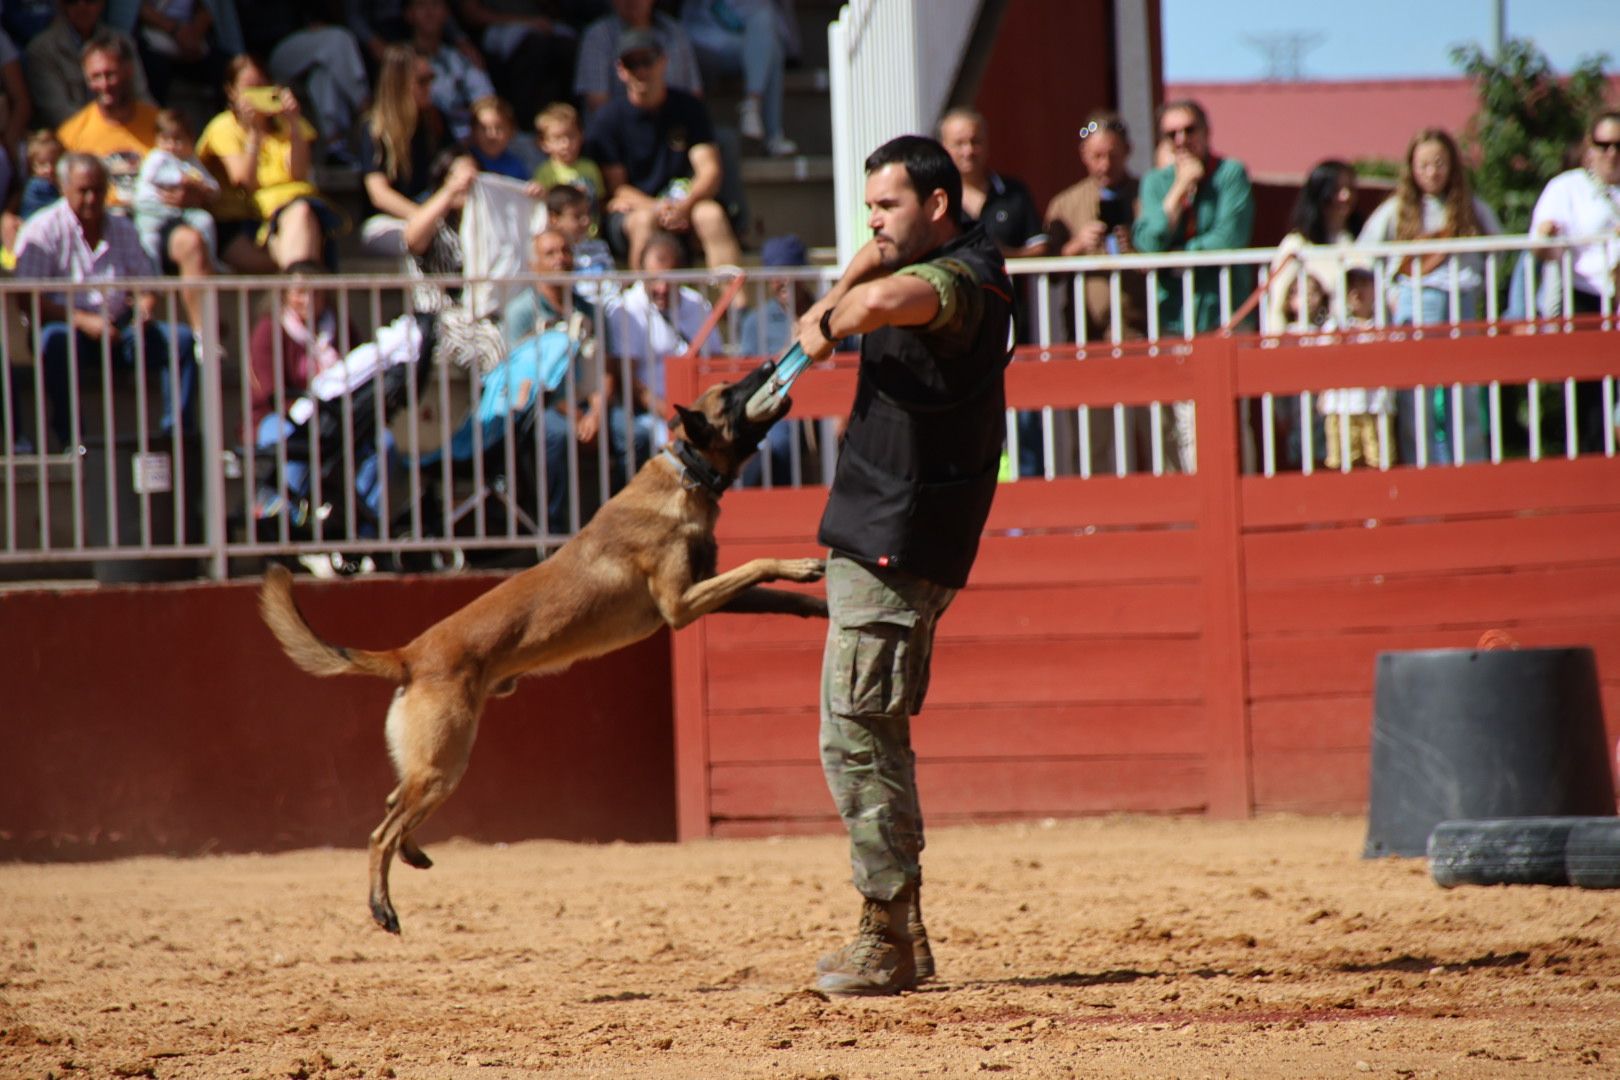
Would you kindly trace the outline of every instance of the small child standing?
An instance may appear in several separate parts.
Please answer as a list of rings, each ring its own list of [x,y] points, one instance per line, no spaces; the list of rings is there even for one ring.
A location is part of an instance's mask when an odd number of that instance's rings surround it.
[[[606,194],[604,176],[595,161],[582,157],[583,137],[578,111],[567,103],[554,103],[539,113],[535,121],[541,148],[549,157],[533,174],[533,180],[547,191],[559,185],[570,185],[584,192],[589,199],[590,236],[597,236],[600,210]]]
[[[1393,412],[1392,393],[1386,388],[1347,388],[1324,390],[1320,396],[1318,409],[1324,420],[1324,463],[1328,469],[1339,469],[1360,464],[1371,467],[1382,467],[1381,443],[1389,445],[1388,418]],[[1346,272],[1346,330],[1365,330],[1374,326],[1375,281],[1371,270],[1353,267]],[[1381,441],[1380,426],[1385,429]]]
[[[195,157],[193,136],[183,115],[172,109],[162,109],[156,116],[156,145],[144,158],[137,178],[133,202],[134,220],[143,248],[156,266],[164,266],[164,242],[169,229],[178,224],[190,226],[205,240],[211,260],[217,262],[217,232],[212,214],[200,207],[183,207],[173,202],[188,189],[206,191],[211,197],[219,192],[218,182]]]
[[[29,177],[23,189],[19,209],[20,216],[26,220],[43,207],[61,197],[56,184],[55,168],[65,149],[53,131],[47,129],[31,133],[26,142],[26,155]]]

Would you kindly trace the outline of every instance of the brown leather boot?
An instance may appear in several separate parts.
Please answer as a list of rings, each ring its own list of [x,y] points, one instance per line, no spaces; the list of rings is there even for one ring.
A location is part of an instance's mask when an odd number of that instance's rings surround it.
[[[912,897],[906,921],[907,928],[912,940],[914,962],[917,983],[934,978],[935,965],[921,911],[920,898],[921,879],[910,889]],[[855,945],[853,941],[839,949],[819,957],[816,970],[819,975],[848,963],[848,955]]]
[[[919,983],[933,978],[935,974],[935,965],[922,915],[920,898],[921,878],[911,888],[911,901],[908,912],[907,927],[912,942],[916,979]]]
[[[913,889],[888,902],[865,899],[857,935],[851,943],[818,962],[818,989],[836,995],[893,995],[916,986],[916,974],[911,940],[906,927]]]

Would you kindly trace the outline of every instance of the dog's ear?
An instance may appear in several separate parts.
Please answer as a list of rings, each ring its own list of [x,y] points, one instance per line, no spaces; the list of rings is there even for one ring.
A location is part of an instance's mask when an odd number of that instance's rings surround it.
[[[692,410],[678,404],[674,406],[680,421],[683,437],[694,446],[701,448],[709,446],[714,440],[715,430],[705,415],[698,411]]]

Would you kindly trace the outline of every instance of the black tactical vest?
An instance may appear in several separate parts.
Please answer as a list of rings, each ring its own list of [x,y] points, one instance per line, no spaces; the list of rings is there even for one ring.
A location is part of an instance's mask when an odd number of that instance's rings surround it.
[[[996,488],[1005,424],[1004,368],[1009,359],[1012,287],[1000,252],[978,225],[972,227],[921,261],[945,267],[970,294],[962,302],[974,316],[940,329],[885,327],[864,336],[855,402],[840,447],[836,473],[819,531],[819,541],[838,552],[876,566],[900,569],[946,587],[960,588],[968,577]]]

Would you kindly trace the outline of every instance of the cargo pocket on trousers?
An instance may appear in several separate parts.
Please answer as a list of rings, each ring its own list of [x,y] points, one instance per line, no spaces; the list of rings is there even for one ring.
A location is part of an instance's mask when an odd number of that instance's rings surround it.
[[[844,715],[902,717],[909,714],[910,626],[887,623],[872,623],[845,630],[842,635],[847,646],[847,654],[840,663],[843,677],[831,703],[833,711]]]

